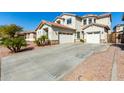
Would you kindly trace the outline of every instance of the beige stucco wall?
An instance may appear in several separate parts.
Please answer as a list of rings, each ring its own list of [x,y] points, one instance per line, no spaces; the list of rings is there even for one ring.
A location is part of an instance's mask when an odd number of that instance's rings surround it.
[[[45,33],[44,28],[48,28],[48,34],[51,34],[52,28],[48,25],[43,25],[43,27],[42,28],[37,30],[36,33],[36,38],[38,38],[43,35],[46,35],[46,31]],[[50,38],[49,35],[48,38]]]
[[[48,28],[48,36],[49,40],[58,40],[58,34],[59,32],[66,33],[74,33],[74,31],[72,30],[67,29],[63,29],[55,27],[47,26],[49,25],[45,25],[40,29],[39,29],[36,31],[37,37],[38,38],[43,35],[47,35],[46,34],[44,30],[44,28]]]
[[[108,26],[111,27],[111,24],[110,17],[104,17],[106,18],[101,18],[96,20],[97,23],[99,24],[103,24]]]
[[[109,31],[108,29],[108,34],[111,34],[112,31],[111,26],[111,22],[110,17],[106,17],[104,18],[98,19],[95,21],[99,24],[107,25],[110,29]]]
[[[82,30],[81,27],[82,20],[78,18],[76,18],[76,24],[75,22],[76,31],[80,32]]]
[[[124,31],[123,30],[124,26],[120,26],[116,27],[116,32]]]
[[[29,34],[26,34],[26,41],[35,41],[35,34],[31,33],[27,33]]]
[[[76,22],[76,18],[74,16],[64,15],[61,17],[65,19],[64,24],[65,25],[70,27],[76,29],[76,24],[75,26]],[[72,24],[67,24],[67,19],[68,19],[71,18],[72,20]]]

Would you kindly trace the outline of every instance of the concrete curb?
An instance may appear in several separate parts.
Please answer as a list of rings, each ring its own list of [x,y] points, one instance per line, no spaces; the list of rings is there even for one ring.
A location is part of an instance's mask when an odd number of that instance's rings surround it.
[[[117,68],[116,59],[117,53],[116,55],[117,49],[115,49],[113,57],[112,64],[111,77],[111,81],[117,81]]]

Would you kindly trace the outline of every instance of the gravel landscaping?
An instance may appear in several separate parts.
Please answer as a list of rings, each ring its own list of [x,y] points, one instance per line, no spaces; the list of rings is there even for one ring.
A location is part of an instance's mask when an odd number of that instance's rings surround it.
[[[124,45],[118,45],[117,58],[117,80],[124,80]]]
[[[73,80],[71,81],[75,80],[73,81],[78,80],[91,80],[89,81],[94,80],[94,81],[99,80],[97,81],[106,80],[111,80],[112,72],[113,59],[114,53],[116,47],[112,46],[106,51],[94,54],[88,58],[74,69],[74,70],[67,75],[65,76],[63,80]],[[123,71],[124,69],[124,64],[123,66]],[[124,74],[123,75],[124,77]]]

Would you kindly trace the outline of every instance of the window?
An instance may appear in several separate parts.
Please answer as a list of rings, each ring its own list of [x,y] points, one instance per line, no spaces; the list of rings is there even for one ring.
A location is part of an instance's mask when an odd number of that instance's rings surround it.
[[[90,25],[92,23],[92,19],[90,17],[89,22]]]
[[[83,20],[83,25],[86,25],[86,19]]]
[[[77,32],[77,37],[79,40],[80,36],[80,32]]]
[[[93,34],[93,32],[87,32],[87,34]]]
[[[94,19],[94,23],[96,23],[96,19]]]
[[[67,20],[67,24],[71,24],[72,23],[72,19],[70,18],[68,19]]]
[[[100,34],[100,32],[94,32],[94,34]]]

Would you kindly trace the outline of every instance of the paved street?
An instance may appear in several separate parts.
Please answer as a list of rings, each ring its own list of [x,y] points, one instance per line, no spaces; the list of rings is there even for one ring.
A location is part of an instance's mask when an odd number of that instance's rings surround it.
[[[9,56],[2,58],[2,80],[59,80],[66,74],[74,68],[88,56],[94,52],[95,51],[97,52],[105,49],[106,47],[105,45],[101,45],[85,44],[65,44],[61,45],[57,45],[49,47],[41,48],[32,51],[24,52],[23,52]]]

